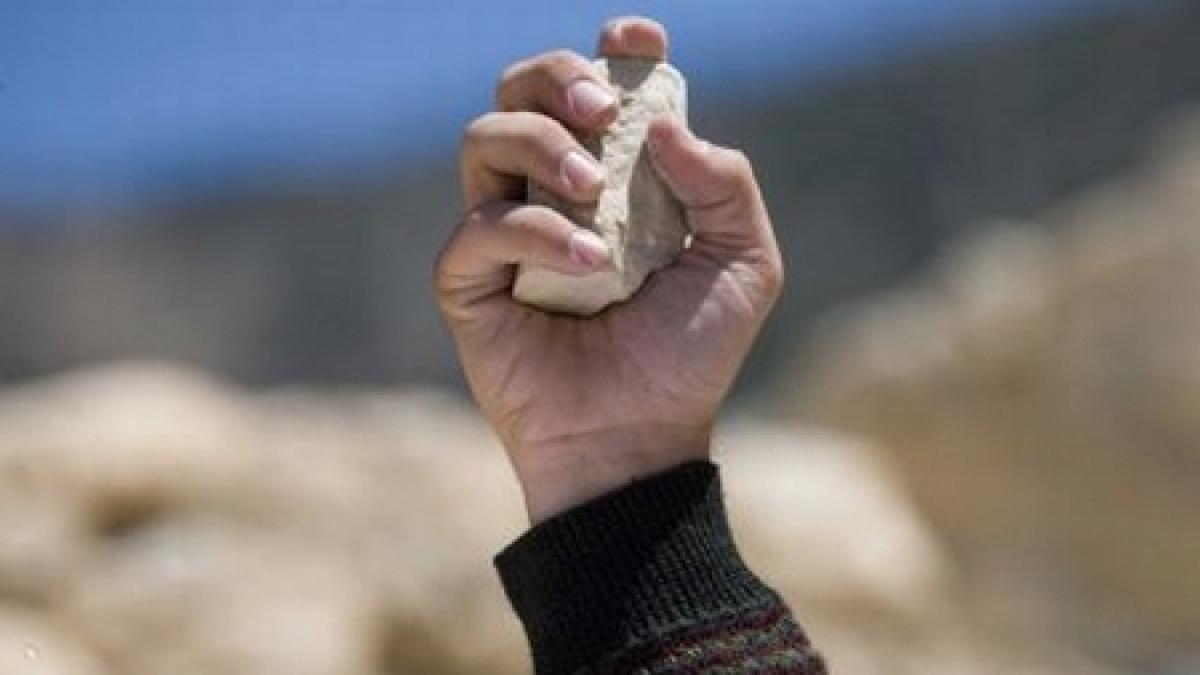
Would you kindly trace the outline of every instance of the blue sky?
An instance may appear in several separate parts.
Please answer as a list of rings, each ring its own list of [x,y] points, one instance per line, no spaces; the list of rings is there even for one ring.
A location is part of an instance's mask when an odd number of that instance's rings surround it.
[[[674,61],[689,75],[694,95],[757,95],[806,75],[820,75],[896,55],[931,42],[966,39],[982,30],[996,30],[1120,0],[783,0],[620,2],[581,2],[450,0],[423,2],[345,0],[0,0],[0,205],[15,208],[129,200],[282,177],[337,176],[381,162],[397,165],[451,152],[462,124],[487,108],[495,75],[509,61],[555,46],[590,51],[598,25],[610,15],[643,12],[662,20],[672,31]]]

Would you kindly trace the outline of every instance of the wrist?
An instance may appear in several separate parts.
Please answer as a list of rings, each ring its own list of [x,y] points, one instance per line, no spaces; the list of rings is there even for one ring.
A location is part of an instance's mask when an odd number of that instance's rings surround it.
[[[692,461],[710,459],[711,426],[687,427],[655,425],[632,428],[616,428],[578,434],[532,443],[510,444],[509,453],[522,490],[531,523],[537,524],[569,509],[626,486],[634,481],[658,474]]]

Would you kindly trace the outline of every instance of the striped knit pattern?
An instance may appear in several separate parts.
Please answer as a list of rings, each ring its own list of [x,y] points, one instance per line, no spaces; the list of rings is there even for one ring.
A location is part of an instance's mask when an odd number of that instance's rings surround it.
[[[701,673],[715,675],[742,673],[793,673],[814,675],[825,672],[824,664],[813,650],[785,606],[780,605],[768,611],[748,613],[728,622],[691,630],[665,640],[642,671],[654,675],[688,675]]]
[[[707,624],[692,627],[662,638],[656,644],[623,650],[617,654],[610,655],[595,666],[581,669],[574,675],[598,675],[602,673],[629,673],[639,675],[716,675],[761,674],[823,675],[827,672],[823,660],[812,648],[785,605],[776,604],[769,608],[745,613]]]

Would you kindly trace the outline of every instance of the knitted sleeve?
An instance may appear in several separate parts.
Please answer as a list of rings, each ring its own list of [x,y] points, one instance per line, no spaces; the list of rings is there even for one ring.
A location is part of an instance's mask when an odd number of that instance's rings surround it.
[[[495,562],[507,595],[529,638],[536,674],[541,675],[778,673],[824,675],[826,668],[783,601],[745,566],[737,551],[726,518],[717,468],[709,462],[695,462],[641,481],[573,509],[531,529],[497,556]]]

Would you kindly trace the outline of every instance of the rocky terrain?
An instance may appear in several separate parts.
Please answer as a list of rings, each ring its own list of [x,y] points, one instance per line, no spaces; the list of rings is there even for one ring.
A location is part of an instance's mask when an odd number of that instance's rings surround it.
[[[980,611],[1025,616],[1049,632],[1138,673],[1200,673],[1200,462],[1200,118],[1184,119],[1158,142],[1142,169],[1070,199],[1028,224],[1000,224],[952,245],[938,264],[893,291],[830,317],[803,358],[806,377],[780,387],[805,418],[868,436],[885,448],[911,486],[919,507],[945,542]]]
[[[497,674],[528,672],[524,641],[493,574],[489,558],[524,528],[519,497],[500,452],[478,418],[457,399],[422,391],[322,392],[298,389],[254,393],[179,367],[131,363],[86,370],[11,389],[0,395],[0,672],[10,675],[197,675]],[[719,441],[739,537],[751,561],[783,591],[841,672],[861,674],[1000,673],[1095,674],[1100,667],[1031,633],[989,630],[971,618],[960,601],[959,579],[937,539],[916,514],[897,475],[871,443],[814,429],[741,419],[727,423]]]

